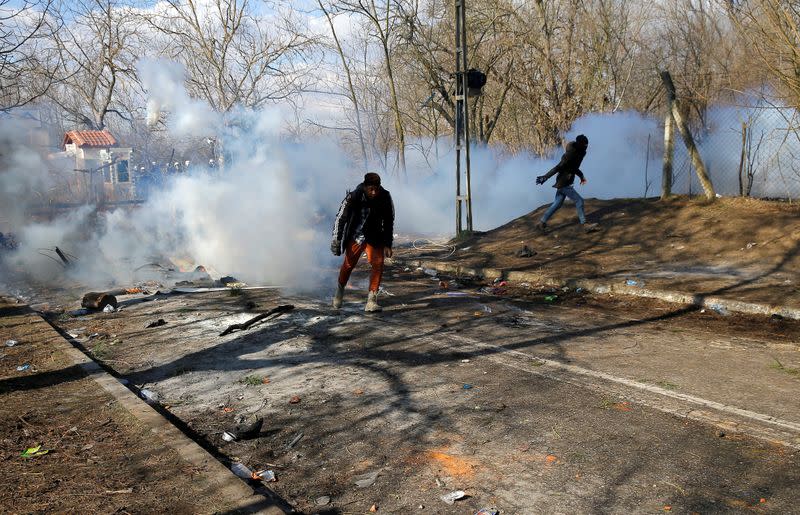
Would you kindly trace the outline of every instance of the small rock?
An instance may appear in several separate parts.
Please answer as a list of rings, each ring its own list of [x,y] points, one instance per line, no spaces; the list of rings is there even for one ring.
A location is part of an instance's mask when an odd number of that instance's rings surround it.
[[[319,506],[324,506],[329,504],[331,500],[330,496],[325,495],[327,496],[321,496],[315,499],[315,504]]]

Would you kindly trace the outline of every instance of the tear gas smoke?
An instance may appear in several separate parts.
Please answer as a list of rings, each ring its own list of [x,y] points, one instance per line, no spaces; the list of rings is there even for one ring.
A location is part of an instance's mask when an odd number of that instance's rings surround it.
[[[70,272],[89,286],[130,285],[136,268],[164,256],[180,258],[250,282],[285,285],[303,289],[334,282],[332,274],[319,276],[321,268],[337,266],[340,260],[329,253],[332,221],[345,192],[359,184],[363,174],[334,142],[322,139],[297,143],[286,142],[281,136],[283,113],[278,109],[233,112],[223,116],[185,92],[182,75],[162,61],[142,61],[139,72],[151,96],[152,117],[168,112],[168,130],[180,136],[214,136],[229,159],[224,170],[205,170],[198,167],[166,184],[139,207],[98,213],[88,206],[47,223],[21,223],[27,205],[40,202],[32,192],[43,183],[43,162],[21,144],[7,144],[0,179],[4,219],[13,226],[21,247],[8,260],[43,281],[62,273],[59,264],[37,253],[37,249],[57,245],[79,256],[79,264]],[[575,187],[586,198],[641,197],[645,191],[645,174],[648,170],[649,196],[659,194],[663,138],[658,122],[635,113],[592,114],[577,121],[567,137],[585,133],[591,142],[582,167],[589,184]],[[472,152],[472,188],[475,228],[481,231],[501,225],[553,200],[553,188],[535,185],[534,178],[550,169],[562,156],[559,148],[543,159],[527,154],[507,156],[497,147],[477,147]],[[431,165],[420,154],[408,153],[408,179],[382,171],[383,184],[392,193],[396,209],[396,232],[415,235],[452,235],[454,228],[454,165],[451,139],[439,140],[439,159]],[[739,144],[723,149],[738,156]],[[6,121],[0,135],[9,133]]]

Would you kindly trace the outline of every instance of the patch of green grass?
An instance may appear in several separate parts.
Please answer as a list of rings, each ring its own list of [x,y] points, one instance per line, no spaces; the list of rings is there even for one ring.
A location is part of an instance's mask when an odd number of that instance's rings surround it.
[[[575,463],[580,463],[588,461],[588,456],[585,452],[579,451],[574,451],[568,455],[568,461]]]
[[[100,342],[91,349],[91,352],[94,357],[100,360],[105,359],[108,355],[110,350],[105,342]]]
[[[654,384],[662,388],[669,390],[675,390],[679,388],[680,387],[676,384],[672,383],[668,381],[658,381],[654,383]]]
[[[245,385],[250,386],[257,386],[263,384],[263,377],[256,375],[249,375],[240,379],[238,382]]]
[[[793,376],[800,377],[800,369],[796,368],[788,367],[784,366],[778,359],[773,357],[774,363],[770,365],[770,368],[786,373]]]

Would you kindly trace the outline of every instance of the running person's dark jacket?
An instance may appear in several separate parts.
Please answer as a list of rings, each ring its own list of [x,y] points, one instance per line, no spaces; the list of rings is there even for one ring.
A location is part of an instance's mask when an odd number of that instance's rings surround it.
[[[559,163],[543,176],[543,182],[550,178],[554,174],[558,174],[556,181],[553,187],[560,188],[571,186],[574,182],[574,178],[576,175],[583,180],[584,176],[579,167],[586,154],[586,149],[574,141],[567,143],[565,152]]]
[[[354,232],[360,223],[360,219],[364,214],[364,207],[368,208],[366,223],[363,228],[363,233],[367,244],[380,247],[391,247],[393,243],[394,207],[390,193],[386,190],[379,186],[379,193],[372,201],[368,200],[362,183],[357,186],[354,191],[348,192],[341,204],[334,223],[333,234],[333,239],[340,242],[340,252],[344,251],[343,246],[355,238]]]

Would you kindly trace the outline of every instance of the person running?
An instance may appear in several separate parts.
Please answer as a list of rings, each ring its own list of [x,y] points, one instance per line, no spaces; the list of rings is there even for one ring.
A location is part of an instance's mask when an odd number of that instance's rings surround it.
[[[546,231],[548,221],[558,209],[562,207],[565,197],[574,201],[580,223],[586,232],[592,232],[598,229],[598,223],[587,224],[584,209],[584,200],[573,187],[574,179],[576,175],[580,178],[580,184],[583,185],[587,182],[584,175],[579,168],[586,154],[588,146],[588,138],[581,133],[575,140],[567,144],[566,150],[558,164],[545,174],[536,178],[537,185],[543,184],[551,177],[557,173],[556,181],[553,187],[557,189],[554,201],[538,223],[537,228],[542,232]]]
[[[339,309],[342,305],[345,286],[362,253],[366,252],[367,258],[372,268],[365,311],[370,312],[381,311],[377,298],[384,265],[384,258],[391,258],[392,254],[394,215],[394,207],[390,193],[381,186],[380,176],[376,173],[367,173],[364,177],[364,181],[355,188],[352,192],[348,192],[341,204],[334,224],[331,251],[335,256],[345,255],[339,274],[337,288],[333,301],[333,307]]]

